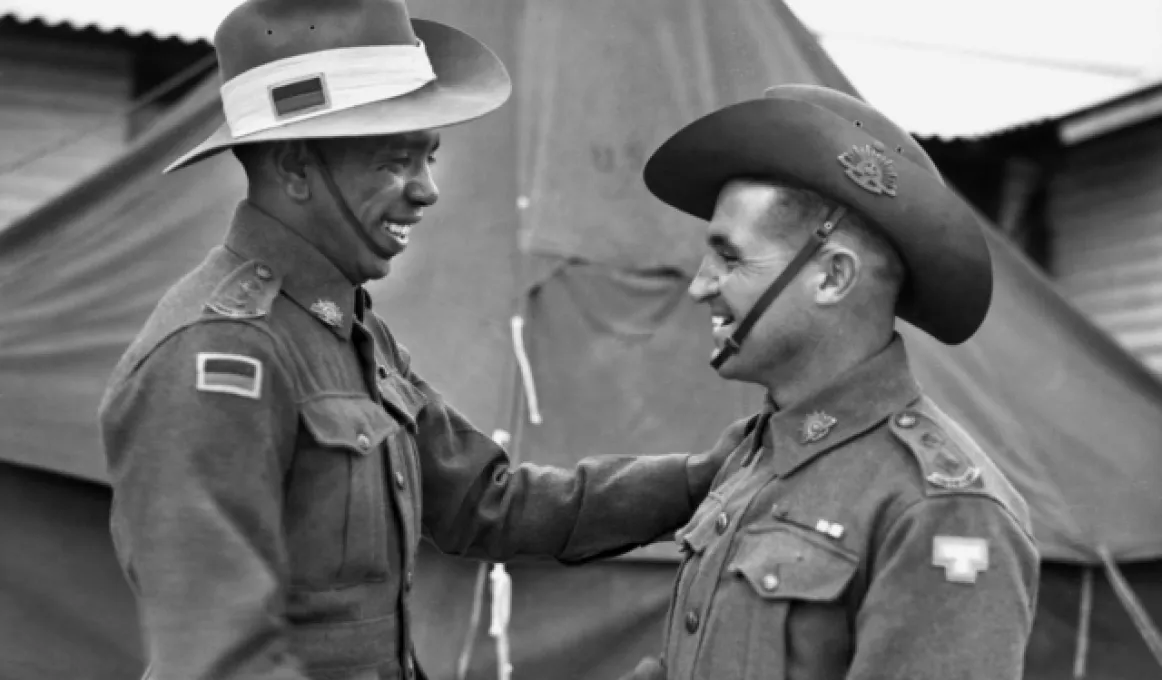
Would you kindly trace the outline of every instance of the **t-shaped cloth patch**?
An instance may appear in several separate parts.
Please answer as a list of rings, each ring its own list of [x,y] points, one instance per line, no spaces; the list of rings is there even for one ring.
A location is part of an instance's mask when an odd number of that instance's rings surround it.
[[[978,573],[987,570],[989,563],[987,539],[946,536],[935,536],[933,542],[932,566],[943,567],[948,582],[975,584]]]

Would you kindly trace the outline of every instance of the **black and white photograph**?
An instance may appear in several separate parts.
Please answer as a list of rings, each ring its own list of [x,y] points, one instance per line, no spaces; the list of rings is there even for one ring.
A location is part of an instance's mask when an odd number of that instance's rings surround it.
[[[1162,0],[200,0],[0,0],[0,680],[1143,680],[1162,677]]]

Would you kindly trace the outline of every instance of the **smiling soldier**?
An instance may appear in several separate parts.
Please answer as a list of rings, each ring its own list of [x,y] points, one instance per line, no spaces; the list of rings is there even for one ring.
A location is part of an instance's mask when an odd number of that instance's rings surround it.
[[[225,18],[216,35],[226,124],[173,166],[179,168],[232,148],[245,167],[249,189],[222,244],[166,294],[115,370],[101,408],[101,423],[113,490],[112,531],[119,558],[138,602],[153,680],[411,679],[417,675],[410,632],[409,599],[421,535],[446,552],[500,561],[517,554],[538,554],[576,563],[655,541],[686,523],[746,425],[741,420],[713,450],[702,454],[587,459],[572,471],[527,465],[512,468],[504,451],[470,424],[412,369],[406,350],[396,342],[360,284],[383,277],[438,194],[429,170],[441,127],[470,120],[500,107],[512,89],[505,68],[488,49],[464,33],[433,22],[410,19],[401,0],[249,0]]]
[[[661,201],[708,222],[707,253],[689,293],[711,308],[717,350],[711,362],[723,378],[757,383],[769,391],[769,407],[752,421],[752,430],[721,472],[710,495],[678,537],[685,554],[666,627],[662,658],[643,660],[633,677],[687,680],[1019,680],[1034,611],[1039,563],[1024,502],[968,434],[924,396],[909,370],[905,345],[894,329],[897,315],[946,344],[962,343],[980,327],[992,298],[990,252],[973,211],[945,186],[932,162],[913,138],[866,104],[833,90],[807,86],[783,86],[770,89],[766,97],[725,108],[689,125],[665,142],[644,168],[646,184]]]

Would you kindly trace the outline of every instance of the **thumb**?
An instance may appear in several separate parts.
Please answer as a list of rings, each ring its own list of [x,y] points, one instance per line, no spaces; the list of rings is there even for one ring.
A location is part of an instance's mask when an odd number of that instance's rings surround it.
[[[646,657],[641,660],[634,671],[633,680],[665,680],[665,670],[660,660],[654,657]]]
[[[714,448],[715,451],[723,451],[730,452],[737,448],[747,436],[752,417],[747,417],[736,421],[729,426],[720,437]]]

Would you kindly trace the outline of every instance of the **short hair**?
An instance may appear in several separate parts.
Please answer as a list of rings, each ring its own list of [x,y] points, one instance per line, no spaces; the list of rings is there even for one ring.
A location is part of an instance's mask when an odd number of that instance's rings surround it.
[[[257,143],[243,144],[231,147],[231,151],[242,167],[248,179],[253,182],[258,176],[262,159],[269,147],[268,143],[258,142]]]
[[[845,205],[846,211],[832,236],[835,240],[847,241],[863,253],[871,253],[876,260],[872,262],[871,275],[882,283],[894,284],[902,288],[906,277],[906,269],[898,251],[884,235],[859,213]],[[793,210],[801,220],[808,224],[825,219],[840,203],[809,189],[793,187],[781,187],[779,203],[781,208]]]

